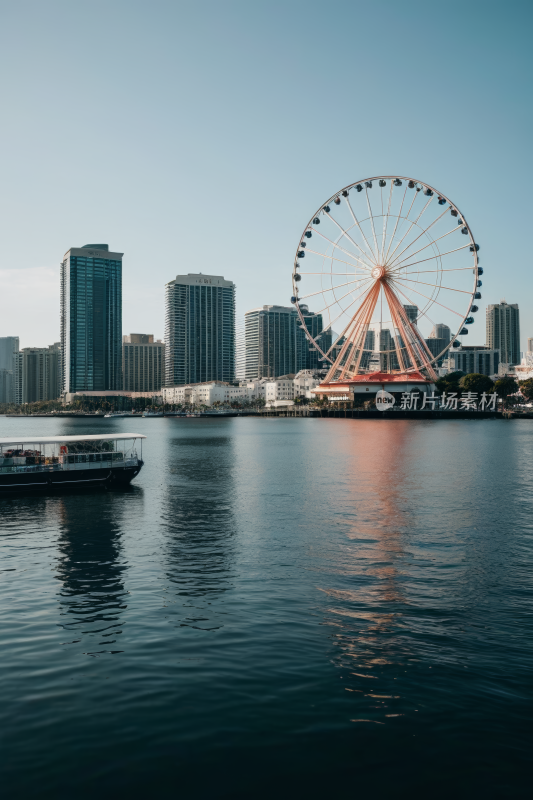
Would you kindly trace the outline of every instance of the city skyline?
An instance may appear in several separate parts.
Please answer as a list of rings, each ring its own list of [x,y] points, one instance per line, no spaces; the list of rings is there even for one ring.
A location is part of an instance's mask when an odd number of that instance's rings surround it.
[[[163,339],[164,284],[177,273],[201,271],[229,275],[238,287],[237,319],[257,305],[289,303],[291,267],[300,236],[313,211],[340,186],[373,174],[398,171],[425,180],[452,197],[465,214],[479,242],[491,300],[520,301],[524,337],[533,332],[533,297],[529,282],[529,257],[512,259],[507,240],[511,232],[527,229],[529,201],[524,175],[530,170],[529,132],[533,110],[522,100],[529,92],[529,7],[521,5],[509,16],[495,3],[471,3],[461,10],[461,25],[446,7],[386,2],[379,5],[336,2],[328,15],[318,2],[282,4],[274,1],[268,5],[210,4],[208,15],[200,7],[163,4],[159,15],[134,4],[114,3],[106,9],[106,31],[114,45],[110,54],[103,40],[94,41],[94,9],[56,3],[15,5],[4,8],[4,23],[13,33],[2,49],[5,76],[3,143],[10,157],[3,176],[3,237],[0,278],[8,302],[1,324],[1,335],[21,334],[21,346],[44,346],[56,340],[60,257],[66,246],[91,241],[110,241],[129,255],[124,278],[124,331],[136,329],[142,311],[143,327]],[[375,65],[364,81],[358,80],[351,32],[381,29],[379,60],[372,37],[359,37],[356,59]],[[422,69],[420,50],[408,43],[424,40],[430,29],[433,57],[447,60],[447,70]],[[326,129],[317,111],[318,96],[338,110],[334,123]],[[386,107],[386,125],[361,125],[361,111],[380,120]],[[57,127],[68,108],[70,136],[57,137]],[[358,103],[353,107],[343,101],[357,83]],[[79,59],[82,49],[90,48],[95,58]],[[393,78],[401,62],[401,92]],[[305,8],[305,42],[299,39]],[[121,120],[118,124],[101,125],[102,118]],[[75,175],[75,200],[67,190]],[[485,314],[486,295],[480,305],[479,319]],[[482,332],[471,331],[477,342],[483,343]],[[195,59],[199,46],[205,54],[200,63]],[[307,91],[312,75],[313,97]]]

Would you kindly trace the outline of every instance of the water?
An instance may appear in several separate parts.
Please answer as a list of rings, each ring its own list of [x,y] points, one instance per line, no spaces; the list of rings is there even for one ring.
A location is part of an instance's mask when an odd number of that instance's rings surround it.
[[[119,493],[0,499],[0,782],[5,798],[175,795],[188,798],[325,797],[341,791],[386,796],[475,792],[489,797],[525,796],[530,787],[533,678],[532,530],[533,424],[529,421],[404,421],[321,419],[34,419],[1,419],[2,436],[22,431],[45,435],[136,431],[146,433],[144,469],[129,490]]]

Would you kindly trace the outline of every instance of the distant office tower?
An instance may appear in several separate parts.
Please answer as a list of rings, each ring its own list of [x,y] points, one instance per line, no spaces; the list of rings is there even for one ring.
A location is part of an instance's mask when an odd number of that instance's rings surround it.
[[[394,339],[391,335],[389,329],[384,329],[379,332],[380,367],[380,371],[398,370],[399,368],[398,358],[396,353]]]
[[[317,370],[326,368],[329,362],[320,361],[321,355],[305,333],[298,318],[297,326],[300,334],[297,338],[297,355],[296,372],[303,370]],[[332,338],[331,327],[323,332],[323,319],[321,314],[317,314],[309,310],[307,305],[300,304],[300,309],[304,318],[305,326],[310,336],[316,340],[317,344],[323,352],[327,352],[331,346],[332,342]]]
[[[435,364],[441,368],[444,358],[448,357],[448,351],[444,349],[447,348],[450,342],[449,338],[430,337],[424,340],[433,357],[441,356]],[[440,327],[447,327],[445,326],[437,326]]]
[[[448,345],[451,340],[451,329],[446,325],[441,323],[435,325],[429,336],[430,339],[440,339],[444,340]]]
[[[267,305],[248,311],[245,315],[245,380],[254,380],[264,378],[273,378],[286,374],[297,374],[298,350],[301,345],[301,335],[305,335],[298,329],[299,319],[295,308],[272,305]]]
[[[58,376],[60,352],[57,344],[46,348],[23,348],[19,354],[20,362],[18,375],[21,385],[19,389],[22,404],[57,399],[59,395]]]
[[[79,248],[72,248],[67,252],[61,265],[61,357],[62,387],[65,392],[108,390],[120,390],[122,386],[122,253],[109,252],[108,244],[90,244]]]
[[[508,304],[504,300],[499,304],[489,305],[486,312],[486,344],[489,349],[500,349],[500,362],[511,365],[520,364],[520,339],[519,308],[517,304]]]
[[[188,275],[180,275],[166,285],[165,358],[165,385],[170,386],[216,380],[230,382],[235,380],[235,285],[221,276],[188,273]]]
[[[527,352],[529,353],[533,353],[533,338],[528,338],[527,341]]]
[[[476,373],[487,375],[497,375],[500,361],[500,351],[496,349],[490,349],[485,346],[463,346],[458,350],[453,350],[449,355],[450,359],[453,363],[452,370],[461,371],[466,374]]]
[[[363,351],[362,356],[361,354],[360,368],[366,370],[370,369],[371,365],[370,363],[374,355],[375,345],[375,330],[368,330],[365,336]]]
[[[246,346],[244,321],[241,319],[236,325],[236,350],[235,373],[235,381],[244,381],[246,374],[246,353],[245,344]]]
[[[418,318],[419,310],[416,305],[404,305],[403,308],[405,309],[408,318],[410,322],[416,323]]]
[[[0,403],[10,403],[14,402],[14,373],[16,366],[16,355],[19,351],[19,337],[9,337],[0,337]]]
[[[165,359],[164,360],[165,346],[161,340],[154,341],[153,334],[137,334],[123,335],[123,358],[122,362],[123,384],[123,390],[137,392],[159,392],[163,383]]]

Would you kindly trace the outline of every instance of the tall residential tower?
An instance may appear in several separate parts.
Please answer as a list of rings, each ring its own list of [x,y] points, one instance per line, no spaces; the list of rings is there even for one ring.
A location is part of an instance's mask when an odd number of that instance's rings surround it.
[[[486,343],[489,349],[495,349],[500,350],[500,363],[515,365],[520,363],[520,339],[519,308],[517,304],[508,304],[502,300],[499,304],[489,305],[486,312]]]
[[[64,392],[107,390],[121,390],[122,383],[122,253],[110,252],[107,244],[89,244],[79,248],[72,248],[67,252],[61,265],[61,372]]]
[[[180,275],[166,285],[165,354],[165,386],[172,386],[216,380],[226,382],[233,382],[235,378],[235,285],[221,276],[188,273]]]

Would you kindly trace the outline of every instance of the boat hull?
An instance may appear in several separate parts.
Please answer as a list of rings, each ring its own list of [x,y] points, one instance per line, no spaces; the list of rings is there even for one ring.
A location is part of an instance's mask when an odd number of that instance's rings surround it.
[[[110,490],[124,488],[137,476],[144,464],[140,459],[136,465],[128,466],[111,466],[100,469],[78,469],[70,471],[54,470],[38,472],[28,472],[0,474],[0,495],[11,493],[28,492],[45,492],[74,489],[78,490],[89,489],[87,490],[101,489]]]

